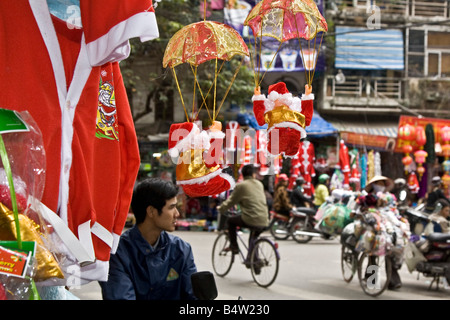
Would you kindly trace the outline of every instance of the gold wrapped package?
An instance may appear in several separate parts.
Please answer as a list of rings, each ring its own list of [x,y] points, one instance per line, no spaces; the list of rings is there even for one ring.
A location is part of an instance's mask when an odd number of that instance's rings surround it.
[[[52,278],[64,278],[63,273],[58,263],[52,253],[47,249],[41,236],[45,236],[40,231],[40,226],[36,224],[33,220],[24,215],[19,213],[19,220],[21,237],[22,241],[36,241],[36,247],[35,257],[36,261],[36,273],[34,278],[36,282],[46,280]],[[17,237],[13,211],[11,210],[2,203],[0,203],[0,240],[17,240]]]

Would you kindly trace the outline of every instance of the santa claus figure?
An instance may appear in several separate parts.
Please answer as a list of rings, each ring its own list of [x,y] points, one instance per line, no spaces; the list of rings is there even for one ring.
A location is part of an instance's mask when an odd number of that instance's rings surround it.
[[[252,98],[254,114],[259,125],[268,124],[267,135],[268,133],[268,151],[273,155],[277,155],[281,154],[287,157],[293,157],[298,151],[300,140],[306,137],[306,132],[304,128],[310,124],[313,113],[313,104],[314,96],[311,92],[313,87],[305,85],[305,95],[301,98],[295,97],[288,91],[285,82],[279,82],[270,86],[268,90],[268,97],[260,93],[260,87],[256,88]]]
[[[203,131],[194,123],[188,122],[172,124],[169,133],[169,153],[172,158],[178,157],[176,169],[176,175],[177,185],[181,186],[186,194],[191,197],[198,197],[215,195],[228,190],[234,188],[235,182],[231,175],[225,172],[226,168],[220,167],[223,160],[223,152],[222,148],[225,135],[221,130],[221,123],[215,121],[208,131]]]

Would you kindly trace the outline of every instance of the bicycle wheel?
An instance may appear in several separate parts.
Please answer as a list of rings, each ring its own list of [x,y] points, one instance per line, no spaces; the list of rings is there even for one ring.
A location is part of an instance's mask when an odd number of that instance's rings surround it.
[[[225,251],[226,248],[229,248],[230,244],[228,234],[223,232],[219,234],[214,243],[212,253],[212,263],[215,273],[219,276],[223,277],[228,274],[234,261],[234,254],[230,251]]]
[[[298,233],[302,231],[307,231],[307,227],[305,224],[305,219],[296,219],[292,224],[290,229],[290,233],[295,241],[298,243],[308,243],[312,238],[312,236]]]
[[[367,295],[372,296],[377,296],[381,294],[388,286],[390,280],[391,274],[391,260],[385,256],[376,256],[363,253],[360,258],[358,264],[358,275],[360,284],[363,290]]]
[[[250,255],[250,265],[252,276],[254,280],[259,286],[263,287],[267,287],[271,285],[275,280],[277,276],[279,267],[279,258],[277,250],[273,242],[268,239],[264,238],[259,238],[255,243]]]
[[[352,281],[353,277],[356,272],[358,264],[357,253],[350,248],[344,245],[342,245],[341,252],[341,269],[344,280],[348,283]]]
[[[288,228],[288,221],[286,221],[279,219],[273,219],[269,227],[270,232],[273,237],[278,240],[286,240],[290,235]]]

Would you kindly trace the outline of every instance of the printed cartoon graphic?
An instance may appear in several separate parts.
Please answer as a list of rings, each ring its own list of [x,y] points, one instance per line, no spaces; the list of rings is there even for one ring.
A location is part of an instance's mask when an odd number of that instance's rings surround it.
[[[117,114],[115,99],[114,87],[108,82],[104,82],[100,78],[99,94],[98,99],[97,122],[97,129],[96,136],[99,138],[105,138],[113,140],[118,140],[118,125],[116,120]]]

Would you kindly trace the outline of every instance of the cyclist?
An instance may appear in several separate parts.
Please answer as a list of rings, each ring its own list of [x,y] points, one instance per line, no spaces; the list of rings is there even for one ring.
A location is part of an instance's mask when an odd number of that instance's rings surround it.
[[[268,215],[268,211],[265,193],[263,183],[256,178],[256,174],[253,165],[245,165],[242,169],[242,173],[244,180],[236,185],[229,198],[222,203],[218,208],[220,213],[226,213],[228,209],[235,205],[239,205],[242,213],[241,215],[230,217],[228,220],[228,229],[230,244],[230,250],[235,254],[239,253],[239,251],[236,234],[237,230],[236,231],[237,226],[247,228],[257,227],[260,228],[267,227],[269,222]]]

